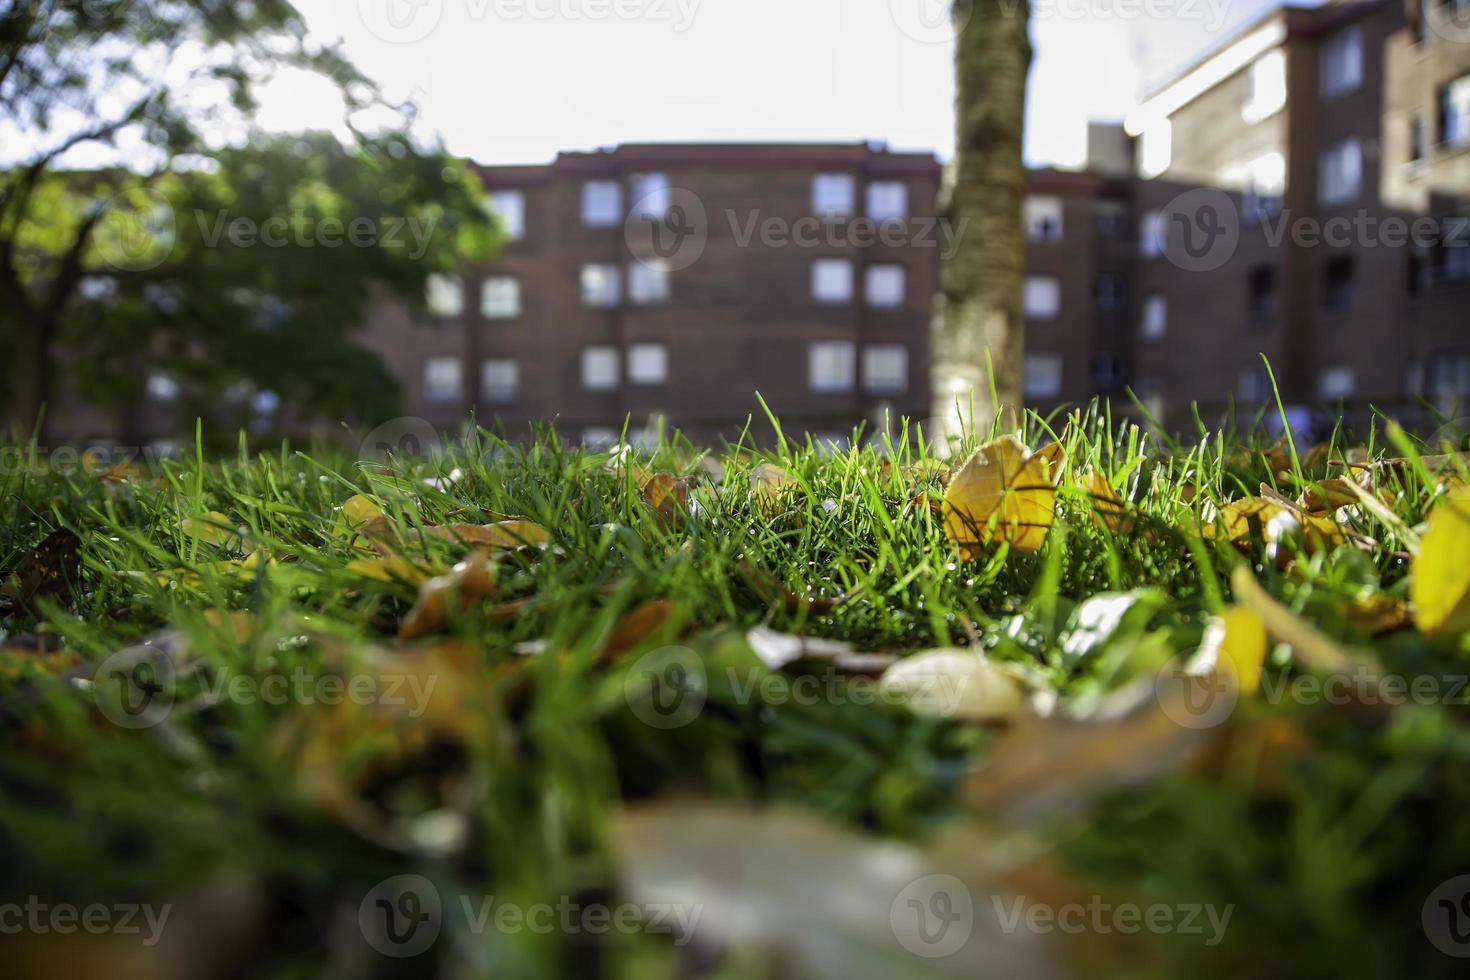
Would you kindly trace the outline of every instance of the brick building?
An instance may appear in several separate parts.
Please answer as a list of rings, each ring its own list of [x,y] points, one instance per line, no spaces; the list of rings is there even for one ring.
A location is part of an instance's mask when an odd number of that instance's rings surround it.
[[[482,168],[483,177],[511,238],[497,259],[460,277],[431,282],[426,316],[389,306],[374,316],[365,340],[404,382],[407,412],[451,428],[469,415],[517,433],[533,420],[554,418],[565,437],[593,442],[612,440],[627,417],[636,433],[663,424],[704,442],[736,436],[752,415],[763,439],[768,428],[753,393],[760,391],[789,433],[844,439],[856,424],[927,415],[929,330],[943,240],[934,222],[941,172],[935,157],[856,145],[625,145],[601,152],[561,154],[550,166]]]

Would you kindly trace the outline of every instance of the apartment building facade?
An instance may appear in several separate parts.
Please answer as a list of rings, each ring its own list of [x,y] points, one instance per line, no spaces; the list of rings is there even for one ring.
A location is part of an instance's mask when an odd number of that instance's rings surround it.
[[[1126,283],[1131,342],[1123,346],[1127,383],[1172,430],[1190,429],[1195,411],[1210,424],[1232,399],[1239,415],[1273,401],[1273,378],[1287,404],[1363,412],[1372,404],[1411,414],[1420,398],[1451,414],[1470,401],[1470,234],[1464,220],[1470,209],[1470,6],[1455,0],[1382,0],[1274,10],[1156,92],[1129,118],[1137,175],[1123,190],[1137,248]],[[1031,358],[1045,357],[1044,335],[1035,331]]]
[[[625,145],[599,152],[562,154],[546,167],[482,167],[481,174],[510,239],[494,262],[431,282],[425,314],[391,305],[376,312],[364,338],[404,383],[407,412],[451,429],[470,416],[516,434],[536,420],[554,420],[564,436],[592,444],[619,438],[626,418],[635,438],[665,426],[705,443],[736,437],[749,420],[762,440],[772,435],[755,395],[760,392],[789,435],[807,433],[841,443],[861,423],[869,433],[927,413],[929,332],[943,238],[935,218],[941,171],[935,157],[857,145]]]

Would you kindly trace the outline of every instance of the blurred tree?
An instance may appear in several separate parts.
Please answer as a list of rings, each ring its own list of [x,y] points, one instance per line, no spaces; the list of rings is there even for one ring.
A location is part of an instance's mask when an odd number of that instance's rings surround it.
[[[0,126],[19,147],[5,151],[0,174],[0,343],[8,348],[9,419],[26,430],[34,426],[64,377],[70,392],[114,412],[126,432],[144,398],[149,373],[162,371],[183,411],[231,423],[274,403],[298,417],[328,413],[364,419],[392,412],[397,388],[375,357],[353,342],[373,301],[388,293],[421,304],[426,276],[490,254],[496,240],[477,180],[464,165],[409,138],[412,108],[393,106],[334,49],[314,45],[292,5],[282,0],[171,2],[167,0],[0,0]],[[257,86],[282,69],[308,70],[331,79],[343,96],[343,133],[267,136],[251,123]]]
[[[1025,242],[1022,213],[1027,177],[1022,155],[1026,85],[1032,54],[1028,32],[1030,0],[957,0],[951,11],[956,31],[956,158],[948,217],[963,234],[962,247],[950,260],[944,272],[944,306],[934,354],[934,420],[953,435],[973,396],[976,419],[985,425],[996,408],[1019,409],[1022,399],[1024,323],[1021,308]],[[988,364],[993,367],[995,397],[992,401]]]

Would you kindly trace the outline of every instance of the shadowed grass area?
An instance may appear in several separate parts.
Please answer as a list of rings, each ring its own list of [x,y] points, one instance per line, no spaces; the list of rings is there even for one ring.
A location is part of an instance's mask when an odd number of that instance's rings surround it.
[[[12,581],[0,665],[0,892],[61,902],[171,902],[239,976],[728,976],[789,976],[774,959],[691,953],[654,934],[474,930],[403,960],[367,951],[352,926],[364,894],[394,874],[423,874],[447,895],[497,896],[513,902],[610,901],[618,887],[607,822],[628,803],[705,797],[795,808],[840,827],[929,849],[958,830],[1000,841],[1018,832],[1085,888],[1140,901],[1232,906],[1224,940],[1208,947],[1188,933],[1148,936],[1146,955],[1099,959],[1081,975],[1344,976],[1452,975],[1456,964],[1425,936],[1420,907],[1442,881],[1470,871],[1470,731],[1457,678],[1470,671],[1464,635],[1423,636],[1406,609],[1413,554],[1429,512],[1465,476],[1465,465],[1386,427],[1361,446],[1294,446],[1219,438],[1170,447],[1091,412],[1053,427],[1030,418],[1026,444],[1061,443],[1056,520],[1035,554],[997,543],[965,562],[946,535],[941,509],[947,478],[975,446],[938,453],[914,440],[829,452],[808,444],[702,453],[676,440],[649,451],[579,452],[546,433],[523,445],[481,434],[430,459],[372,462],[299,451],[63,472],[33,451],[4,474],[0,555]],[[878,697],[826,662],[776,668],[753,654],[746,632],[758,626],[902,657],[933,647],[977,647],[1077,715],[1193,656],[1236,596],[1230,578],[1241,565],[1293,614],[1336,646],[1369,653],[1383,674],[1432,681],[1432,694],[1390,708],[1281,686],[1308,675],[1279,641],[1267,655],[1261,697],[1245,698],[1205,761],[1165,770],[1010,827],[966,805],[965,789],[1008,728],[933,717]],[[493,524],[513,517],[546,529],[545,546],[492,548],[493,588],[449,601],[424,639],[396,638],[426,576],[446,573],[472,549],[438,527]],[[1342,534],[1329,548],[1253,520],[1239,541],[1205,529],[1231,500],[1297,500],[1321,479],[1359,474],[1378,507],[1356,501],[1326,517]],[[24,595],[39,546],[66,528],[81,542],[64,586]],[[699,707],[686,717],[657,711],[659,673],[671,659],[698,672]],[[147,695],[141,715],[106,700],[104,663],[124,670],[123,692]],[[1081,476],[1100,472],[1128,519],[1111,526]],[[681,481],[666,502],[645,486],[660,473]],[[47,949],[66,937],[23,935],[6,941]],[[1402,461],[1363,472],[1343,465],[1389,457]],[[751,477],[763,463],[780,471],[774,486]],[[1079,776],[1058,764],[1059,787]]]

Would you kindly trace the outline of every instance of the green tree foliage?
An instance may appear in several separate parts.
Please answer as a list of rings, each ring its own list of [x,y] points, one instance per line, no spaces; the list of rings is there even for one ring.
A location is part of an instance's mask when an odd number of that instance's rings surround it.
[[[331,416],[364,419],[392,412],[397,390],[377,359],[354,340],[372,304],[390,296],[419,303],[427,275],[491,253],[496,239],[475,176],[463,165],[408,138],[412,109],[389,106],[337,51],[313,45],[293,7],[277,0],[250,3],[77,0],[68,3],[0,1],[0,114],[22,145],[6,153],[0,179],[0,342],[7,355],[9,420],[29,429],[61,390],[108,410],[127,431],[142,401],[148,369],[162,369],[179,380],[181,413],[238,424],[253,391],[272,391],[288,417]],[[306,69],[329,77],[342,93],[350,134],[268,135],[251,125],[257,85],[281,69]],[[390,123],[370,130],[352,124],[370,116]]]

